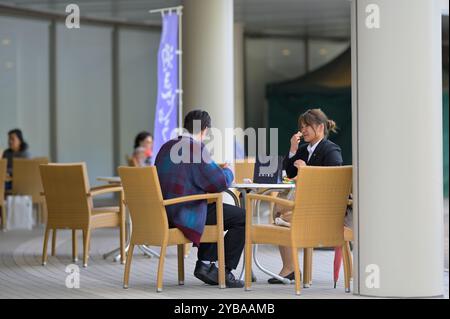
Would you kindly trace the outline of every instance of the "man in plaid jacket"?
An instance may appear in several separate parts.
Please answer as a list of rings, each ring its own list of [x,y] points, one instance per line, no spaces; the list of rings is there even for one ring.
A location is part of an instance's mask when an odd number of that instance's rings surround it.
[[[211,158],[208,150],[202,142],[205,138],[211,125],[211,118],[207,112],[199,110],[188,112],[184,121],[184,128],[187,132],[175,139],[169,141],[162,146],[155,160],[164,200],[183,196],[208,193],[220,193],[229,188],[233,180],[233,172],[227,167],[221,168]],[[195,277],[208,284],[218,285],[218,269],[213,262],[217,261],[217,244],[199,242],[206,225],[216,224],[216,204],[207,204],[206,199],[169,206],[166,209],[170,226],[180,229],[186,237],[193,242],[194,246],[198,247],[198,259],[194,273]],[[231,271],[237,267],[245,242],[245,211],[238,207],[223,203],[224,230],[228,231],[224,239],[225,245],[226,287],[237,288],[243,287],[243,282],[235,278]]]

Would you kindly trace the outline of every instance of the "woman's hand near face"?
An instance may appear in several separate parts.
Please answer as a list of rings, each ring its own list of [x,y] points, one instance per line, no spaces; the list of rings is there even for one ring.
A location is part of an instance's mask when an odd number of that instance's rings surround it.
[[[297,152],[300,140],[302,136],[302,135],[300,131],[293,135],[290,141],[291,145],[290,150],[290,152],[295,154]]]

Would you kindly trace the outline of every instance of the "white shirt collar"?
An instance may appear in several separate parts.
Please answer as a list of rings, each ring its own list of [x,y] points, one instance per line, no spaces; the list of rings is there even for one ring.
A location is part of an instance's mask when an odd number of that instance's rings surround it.
[[[322,140],[322,139],[320,140],[313,145],[309,144],[308,143],[307,149],[309,154],[308,158],[308,162],[309,161],[316,148],[318,145]]]
[[[194,139],[194,136],[190,133],[185,131],[185,132],[182,133],[178,136],[184,137],[188,137]]]

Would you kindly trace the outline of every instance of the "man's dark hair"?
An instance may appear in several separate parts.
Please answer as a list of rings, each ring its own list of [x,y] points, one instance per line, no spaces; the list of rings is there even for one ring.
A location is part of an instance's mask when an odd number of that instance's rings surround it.
[[[211,128],[211,118],[207,112],[206,111],[198,110],[194,110],[192,111],[191,111],[185,116],[184,121],[184,127],[189,133],[194,134],[193,129],[194,131],[194,121],[199,121],[200,123],[200,127],[201,131],[202,131],[207,128]],[[195,134],[199,133],[200,132],[195,132]]]

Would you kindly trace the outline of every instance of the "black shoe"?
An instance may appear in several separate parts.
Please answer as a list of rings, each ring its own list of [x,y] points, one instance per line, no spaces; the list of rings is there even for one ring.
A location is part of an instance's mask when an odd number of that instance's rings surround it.
[[[195,277],[209,285],[218,285],[218,270],[216,266],[213,263],[209,266],[203,263],[203,262],[199,260],[196,262],[196,266],[194,271],[194,275]]]
[[[270,278],[268,281],[269,284],[282,284],[283,282],[275,278]],[[291,280],[295,280],[295,276],[294,272],[291,273],[283,277],[284,278]]]
[[[244,282],[240,280],[235,278],[231,271],[226,271],[225,277],[226,287],[229,288],[243,288],[244,286]]]

